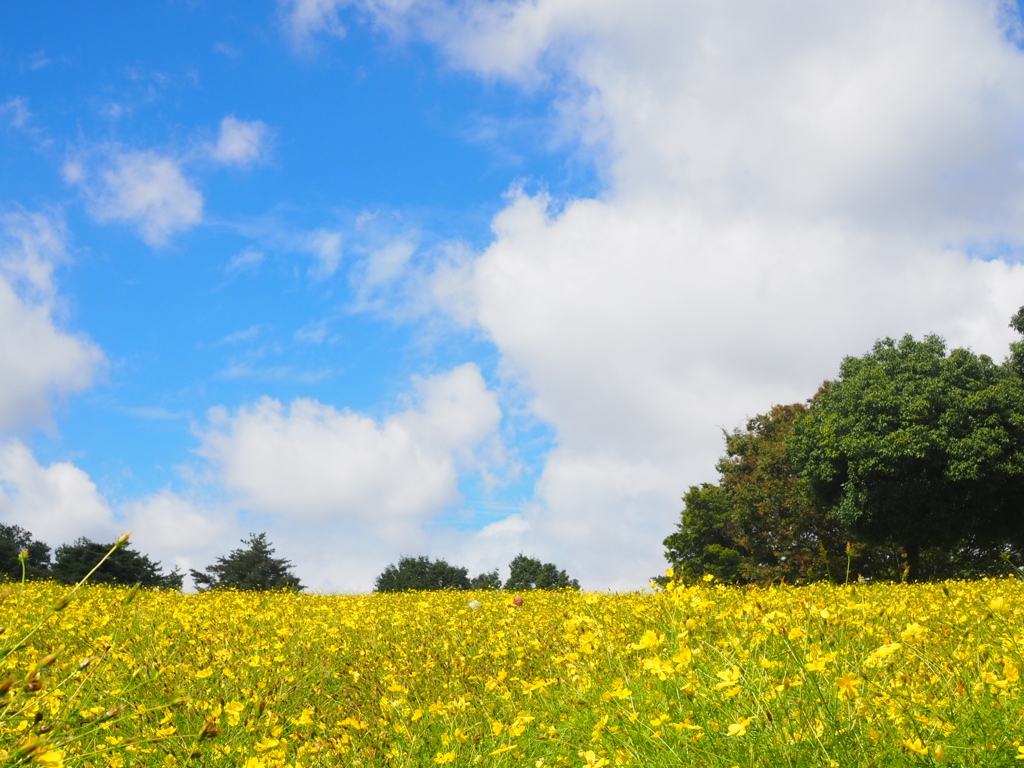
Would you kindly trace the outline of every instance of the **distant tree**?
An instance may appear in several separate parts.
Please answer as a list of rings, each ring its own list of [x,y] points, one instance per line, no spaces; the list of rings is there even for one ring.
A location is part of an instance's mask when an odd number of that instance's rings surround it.
[[[92,576],[91,581],[95,583],[140,584],[147,587],[159,587],[181,589],[184,577],[177,570],[164,574],[159,563],[126,546],[116,549]],[[72,544],[56,548],[54,562],[49,574],[58,582],[72,584],[83,579],[114,545],[94,542],[82,536]]]
[[[299,580],[291,571],[292,565],[287,559],[272,557],[275,551],[267,540],[265,533],[252,534],[241,542],[248,548],[234,550],[226,557],[221,557],[204,572],[191,569],[190,573],[196,586],[201,590],[220,588],[259,591],[282,589],[298,591],[304,589]]]
[[[838,380],[826,384],[816,397],[808,414],[795,425],[791,442],[796,459],[815,494],[835,518],[868,542],[899,545],[905,553],[910,580],[922,576],[922,550],[934,546],[954,557],[977,557],[979,553],[995,553],[1024,544],[1024,519],[1020,507],[1024,492],[1024,383],[1014,370],[1015,349],[1007,366],[996,365],[989,357],[958,348],[947,354],[944,340],[931,334],[918,342],[908,335],[899,340],[879,340],[869,354],[844,359]],[[1014,317],[1024,329],[1024,314]]]
[[[397,565],[391,563],[375,580],[375,592],[394,592],[416,590],[468,589],[472,586],[466,568],[451,565],[441,559],[434,561],[425,556],[415,557],[401,556]]]
[[[41,578],[48,576],[51,563],[50,548],[44,543],[33,539],[30,532],[16,525],[0,524],[0,578],[20,579],[22,575],[22,568],[19,556],[24,549],[28,554],[25,569],[26,579]]]
[[[470,579],[469,588],[474,590],[501,589],[502,583],[498,570],[496,569],[493,571],[482,573]]]
[[[510,576],[505,585],[506,590],[552,589],[569,588],[580,589],[579,581],[570,578],[564,570],[559,570],[554,563],[543,563],[539,560],[519,554],[510,563]]]

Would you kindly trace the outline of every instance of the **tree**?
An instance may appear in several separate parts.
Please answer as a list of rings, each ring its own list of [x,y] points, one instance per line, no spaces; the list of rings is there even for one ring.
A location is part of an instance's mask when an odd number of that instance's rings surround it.
[[[197,588],[203,591],[210,589],[225,588],[253,591],[263,591],[281,589],[300,591],[304,588],[297,577],[291,572],[292,564],[287,559],[271,557],[275,551],[267,540],[265,533],[251,534],[248,539],[243,539],[242,543],[248,545],[245,549],[235,549],[226,557],[221,557],[204,572],[191,569],[190,573]]]
[[[427,556],[413,557],[401,556],[397,565],[391,563],[375,580],[375,592],[392,592],[416,590],[469,589],[471,584],[466,568],[453,566],[442,560],[431,561]]]
[[[686,581],[692,581],[709,574],[726,583],[744,582],[743,566],[750,557],[738,542],[729,498],[720,485],[704,483],[699,486],[691,486],[684,498],[684,507],[677,531],[665,538],[666,557],[679,579]]]
[[[494,569],[493,571],[482,573],[470,579],[469,588],[474,590],[501,589],[502,585],[501,579],[498,570]]]
[[[30,579],[48,577],[51,561],[50,548],[44,543],[33,539],[30,532],[16,525],[0,524],[0,578],[20,579],[22,575],[22,567],[19,556],[22,551],[27,551],[28,557],[25,564],[25,576]]]
[[[1008,363],[1015,372],[1019,378],[1024,379],[1024,341],[1020,340],[1011,343]],[[1018,311],[1011,319],[1009,327],[1013,329],[1019,334],[1024,335],[1024,305]]]
[[[1011,364],[997,366],[989,357],[958,348],[947,354],[944,340],[932,334],[917,342],[907,334],[898,342],[888,338],[877,342],[869,354],[844,359],[838,380],[826,383],[816,396],[807,415],[795,425],[791,442],[794,455],[813,491],[832,516],[869,542],[898,544],[905,552],[909,579],[921,577],[921,553],[925,547],[937,547],[950,554],[974,552],[976,557],[1024,543],[1024,520],[1020,501],[1024,496],[1024,385]]]
[[[665,539],[666,556],[679,578],[692,581],[708,573],[727,583],[764,582],[783,579],[793,582],[831,578],[840,581],[846,578],[848,564],[853,574],[890,575],[892,564],[886,561],[886,553],[857,542],[847,528],[829,516],[825,507],[816,500],[809,485],[792,459],[787,442],[797,421],[809,411],[805,404],[779,405],[747,421],[746,428],[725,434],[726,453],[716,465],[721,482],[691,487],[685,496],[679,529]],[[847,561],[847,546],[853,538],[854,544]]]
[[[89,579],[95,583],[138,584],[147,587],[159,587],[181,589],[184,577],[176,570],[164,575],[159,562],[155,562],[131,548],[124,546],[117,548]],[[82,536],[72,544],[59,546],[55,552],[55,558],[50,573],[56,581],[67,584],[73,584],[83,579],[115,545],[94,542]]]
[[[554,563],[542,563],[537,559],[528,557],[520,553],[510,563],[510,576],[505,585],[506,590],[553,589],[569,588],[580,589],[579,581],[569,578],[565,570],[559,570]]]

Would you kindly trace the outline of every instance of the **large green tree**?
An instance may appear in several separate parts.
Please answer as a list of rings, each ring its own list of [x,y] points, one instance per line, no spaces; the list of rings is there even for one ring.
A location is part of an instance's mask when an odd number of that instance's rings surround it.
[[[565,588],[580,589],[579,581],[569,577],[565,570],[560,570],[554,563],[543,563],[539,560],[519,553],[510,563],[510,575],[505,584],[506,590],[559,589]]]
[[[898,544],[905,552],[909,579],[921,577],[921,552],[928,547],[976,556],[1020,544],[1024,538],[1024,386],[1012,363],[1003,366],[963,348],[948,353],[943,339],[932,334],[919,341],[908,335],[899,340],[880,339],[869,354],[844,359],[838,379],[822,386],[808,414],[796,423],[790,445],[817,498],[835,518],[869,542]]]
[[[228,556],[220,558],[203,572],[192,569],[190,573],[197,588],[204,590],[216,588],[229,588],[241,590],[258,591],[285,589],[298,591],[304,589],[299,580],[292,572],[292,564],[287,559],[272,557],[275,551],[266,538],[266,533],[252,534],[242,542],[246,547],[233,550]]]
[[[16,525],[0,524],[0,578],[20,579],[22,575],[22,566],[19,556],[22,551],[28,552],[25,564],[25,577],[30,578],[43,578],[49,575],[51,560],[50,548],[45,543],[35,540],[30,532]]]
[[[181,589],[184,577],[177,570],[164,574],[159,563],[125,545],[116,549],[91,577],[92,583],[140,584],[146,587],[159,587]],[[58,583],[75,584],[86,576],[115,544],[96,543],[83,536],[71,544],[59,546],[56,550],[50,574]]]
[[[848,566],[855,575],[890,575],[892,564],[884,551],[858,544],[844,525],[828,516],[826,508],[818,502],[789,452],[788,439],[796,422],[809,411],[804,404],[780,405],[747,421],[746,429],[725,433],[725,454],[717,464],[720,482],[691,487],[685,496],[679,529],[665,539],[666,557],[680,578],[691,581],[707,574],[729,583],[831,579],[846,579]],[[847,545],[852,545],[848,560]]]

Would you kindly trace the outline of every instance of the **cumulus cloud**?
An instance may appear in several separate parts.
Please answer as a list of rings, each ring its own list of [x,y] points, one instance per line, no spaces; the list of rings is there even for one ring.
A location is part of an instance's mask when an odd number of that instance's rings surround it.
[[[240,529],[233,509],[229,506],[200,503],[167,489],[151,495],[129,501],[119,510],[126,526],[132,530],[131,545],[161,563],[164,570],[169,571],[176,567],[185,573],[191,568],[202,570],[228,551],[228,547],[234,548]]]
[[[472,460],[474,449],[496,430],[501,417],[495,394],[488,390],[476,365],[468,364],[418,382],[414,399],[406,409],[380,420],[306,399],[297,399],[287,406],[272,398],[263,398],[232,413],[217,408],[210,413],[198,453],[211,463],[221,484],[240,497],[242,504],[251,511],[307,519],[337,519],[355,522],[384,537],[406,536],[410,526],[458,501],[459,468]]]
[[[59,304],[53,277],[54,267],[66,260],[64,224],[57,218],[46,214],[19,211],[0,214],[0,382],[0,430],[46,421],[53,400],[86,389],[104,367],[105,359],[99,348],[86,338],[66,332],[58,324]]]
[[[6,523],[19,525],[31,531],[34,536],[54,546],[83,536],[102,541],[113,541],[121,532],[116,530],[112,511],[85,472],[72,464],[65,462],[55,462],[47,466],[40,465],[28,447],[18,440],[10,439],[0,443],[0,520]]]
[[[202,221],[204,201],[201,193],[186,175],[178,158],[150,150],[141,151],[111,148],[105,154],[99,168],[93,174],[81,160],[68,161],[64,168],[65,181],[82,187],[86,195],[91,215],[101,223],[114,222],[126,224],[135,228],[144,242],[153,247],[165,246],[172,235],[188,230]]]
[[[451,317],[486,332],[501,352],[504,370],[532,393],[530,408],[557,433],[531,504],[508,524],[516,543],[562,554],[554,559],[591,586],[636,587],[660,569],[661,539],[674,528],[686,485],[713,478],[722,433],[774,404],[803,400],[836,371],[842,355],[863,353],[878,336],[933,332],[1001,359],[1011,338],[1007,319],[1024,301],[1024,271],[1015,258],[979,258],[979,254],[1021,253],[1024,241],[1024,147],[1018,128],[1024,121],[1024,62],[1009,4],[1003,2],[880,0],[851,4],[693,0],[444,2],[428,0],[368,0],[360,4],[379,26],[436,43],[454,67],[551,93],[556,101],[561,131],[592,157],[607,184],[599,198],[559,201],[515,191],[493,223],[494,241],[481,254],[439,259],[425,288]]]
[[[257,163],[265,161],[268,153],[271,133],[269,127],[260,120],[242,121],[231,115],[221,120],[217,142],[208,146],[209,156],[217,163],[226,166],[231,166],[246,169]]]

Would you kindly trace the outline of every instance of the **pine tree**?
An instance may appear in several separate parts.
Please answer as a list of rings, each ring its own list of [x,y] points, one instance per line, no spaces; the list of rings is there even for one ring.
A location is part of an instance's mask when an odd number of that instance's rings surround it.
[[[234,550],[226,557],[221,557],[204,572],[191,569],[190,573],[197,587],[201,590],[220,588],[259,591],[279,589],[287,589],[297,591],[304,589],[299,580],[291,571],[292,564],[287,559],[272,557],[274,550],[266,539],[266,533],[254,534],[242,542],[247,548]]]

